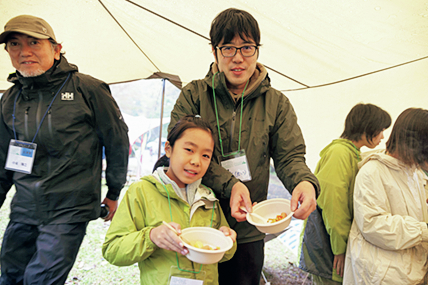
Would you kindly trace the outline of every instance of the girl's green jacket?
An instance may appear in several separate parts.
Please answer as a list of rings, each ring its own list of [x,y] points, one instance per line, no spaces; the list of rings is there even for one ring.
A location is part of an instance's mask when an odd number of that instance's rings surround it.
[[[150,175],[132,184],[126,193],[120,204],[108,231],[102,249],[104,258],[115,266],[129,266],[137,262],[140,270],[140,284],[167,284],[170,275],[171,267],[177,267],[177,256],[180,268],[188,269],[198,272],[201,264],[193,263],[183,255],[157,247],[150,239],[150,230],[162,224],[162,221],[179,223],[182,229],[189,227],[210,227],[212,219],[212,228],[218,229],[222,226],[229,226],[217,200],[215,204],[214,216],[212,207],[213,203],[198,203],[203,205],[198,207],[191,216],[192,206],[177,196],[171,184],[165,185],[171,199],[170,207],[168,201],[168,195],[162,183]],[[218,284],[217,264],[203,265],[201,271],[205,273],[205,284]],[[231,259],[236,250],[236,241],[232,248],[226,252],[221,262]],[[182,278],[195,278],[197,274],[182,272]],[[205,186],[199,185],[198,192],[205,191],[207,196],[212,195]],[[199,201],[194,201],[194,205]]]

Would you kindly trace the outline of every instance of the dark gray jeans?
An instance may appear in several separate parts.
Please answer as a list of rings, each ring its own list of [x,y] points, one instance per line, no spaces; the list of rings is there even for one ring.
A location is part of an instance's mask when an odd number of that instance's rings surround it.
[[[2,245],[0,258],[1,262],[1,268],[0,285],[13,285],[17,284],[34,285],[64,284],[71,269],[74,263],[85,234],[88,222],[69,224],[31,225],[10,221],[5,232]]]
[[[261,276],[264,260],[264,240],[259,241],[241,244],[238,244],[237,249],[232,259],[218,264],[219,282],[220,285],[260,285]]]

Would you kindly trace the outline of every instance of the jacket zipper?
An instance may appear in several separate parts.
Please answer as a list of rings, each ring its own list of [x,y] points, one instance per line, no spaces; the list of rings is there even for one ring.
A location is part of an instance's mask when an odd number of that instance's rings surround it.
[[[233,151],[232,150],[232,147],[234,135],[235,124],[236,118],[236,110],[235,108],[232,115],[231,126],[230,134],[229,147],[229,152]]]
[[[236,122],[237,109],[243,102],[241,103],[240,99],[236,105],[235,103],[235,105],[232,116],[231,126],[230,137],[229,148],[229,152],[235,151],[233,149],[233,143],[234,133]],[[239,147],[235,150],[237,151],[240,146],[237,146]],[[244,99],[245,101],[245,98]]]
[[[46,219],[46,215],[42,214],[46,212],[41,211],[40,206],[40,201],[43,200],[43,194],[41,191],[41,183],[42,182],[38,181],[34,184],[34,189],[37,213],[39,213],[39,220],[43,225]],[[43,94],[42,90],[38,92],[39,97],[39,101],[36,114],[35,115],[36,125],[39,126],[41,120],[44,113],[43,107],[44,105]],[[48,157],[47,169],[47,173],[51,173],[49,172],[50,166],[50,157],[48,154],[47,159]],[[41,131],[42,130],[39,130],[39,135]],[[36,140],[36,136],[34,139]]]
[[[36,114],[36,125],[38,126],[40,123],[40,121],[42,117],[43,112],[42,108],[43,104],[43,95],[41,91],[38,92],[39,97],[39,101]]]
[[[49,133],[51,138],[53,138],[53,133],[51,113],[51,108],[50,110],[49,108],[47,117],[48,123],[48,127]]]
[[[51,110],[49,109],[47,118],[48,120],[48,130],[51,138],[52,140],[54,136],[53,136],[52,119]],[[51,159],[49,155],[48,157],[48,158],[47,170],[49,174],[51,171]]]
[[[42,182],[38,181],[34,183],[34,200],[37,202],[35,203],[36,209],[36,213],[38,213],[39,214],[35,216],[37,217],[37,216],[39,217],[38,220],[43,226],[46,218],[43,211],[40,210],[40,195],[37,195],[37,194],[40,190],[41,183]]]
[[[29,138],[28,125],[28,115],[30,107],[27,107],[25,111],[24,125],[25,133],[25,137],[28,141]]]

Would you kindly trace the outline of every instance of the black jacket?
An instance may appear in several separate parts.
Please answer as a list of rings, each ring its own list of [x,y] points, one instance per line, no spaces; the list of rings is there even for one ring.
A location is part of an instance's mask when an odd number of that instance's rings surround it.
[[[128,131],[118,107],[111,94],[107,84],[90,76],[79,73],[76,66],[68,63],[62,55],[60,60],[55,62],[52,68],[41,76],[24,78],[18,73],[11,74],[7,80],[15,84],[5,92],[1,99],[0,134],[0,206],[4,203],[6,194],[14,183],[16,192],[11,204],[10,220],[30,224],[63,223],[83,222],[98,218],[100,209],[102,158],[102,150],[104,145],[107,163],[106,176],[108,188],[107,198],[117,200],[126,178],[129,148]],[[37,131],[34,141],[37,145],[36,154],[31,174],[25,174],[4,169],[10,141],[14,136],[13,124],[14,125],[17,139],[31,143]],[[57,96],[47,113],[46,110],[58,91]],[[14,100],[16,99],[15,122],[13,121]],[[69,74],[70,76],[64,86],[60,89]],[[46,113],[44,120],[39,124]]]

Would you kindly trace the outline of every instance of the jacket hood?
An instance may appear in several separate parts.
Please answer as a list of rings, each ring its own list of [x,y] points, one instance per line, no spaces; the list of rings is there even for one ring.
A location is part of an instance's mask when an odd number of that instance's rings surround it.
[[[364,158],[363,161],[360,162],[359,166],[360,168],[364,165],[369,161],[372,160],[376,160],[382,163],[388,167],[395,170],[399,170],[410,167],[406,165],[399,160],[391,156],[386,154],[383,152],[376,152],[378,153],[373,153]],[[412,168],[417,168],[413,166]]]
[[[267,91],[270,87],[270,79],[267,72],[266,68],[262,64],[257,62],[255,71],[251,78],[250,77],[250,82],[245,91],[244,97],[249,97],[253,94],[256,94],[253,96],[259,96]],[[220,94],[221,93],[230,94],[232,98],[240,98],[241,94],[236,95],[232,93],[228,90],[226,82],[226,78],[223,72],[219,72],[217,64],[213,62],[210,67],[209,71],[204,79],[207,85],[214,89]],[[213,87],[213,77],[215,74],[214,81],[214,88]]]
[[[51,84],[55,84],[59,81],[63,80],[64,76],[68,75],[69,72],[78,72],[78,69],[76,65],[68,63],[65,57],[61,54],[59,60],[55,60],[53,66],[48,70],[44,73],[38,76],[32,77],[24,77],[17,71],[13,73],[8,76],[7,81],[17,85],[21,85],[23,89],[32,89],[37,88],[43,86],[48,86]]]
[[[357,148],[350,140],[346,139],[337,139],[335,140],[334,140],[328,145],[320,152],[320,157],[322,157],[327,154],[330,150],[330,149],[335,147],[339,145],[343,146],[349,149],[353,153],[354,153],[356,158],[361,161],[360,156],[360,149]]]
[[[175,192],[177,196],[186,201],[191,205],[193,203],[195,195],[196,192],[201,183],[202,179],[198,179],[198,180],[190,184],[186,185],[186,191],[187,197],[183,197],[183,195],[181,191],[179,186],[177,185],[175,181],[171,180],[166,174],[168,167],[160,166],[153,172],[152,176],[156,178],[159,182],[164,184],[165,185],[170,184]]]
[[[212,209],[214,207],[214,203],[219,200],[215,196],[213,192],[206,187],[201,184],[202,179],[199,179],[191,184],[186,185],[187,203],[191,206],[190,217],[192,217],[195,212],[197,208],[203,206],[208,209]],[[151,176],[143,177],[148,181],[156,185],[159,192],[167,198],[168,195],[165,189],[167,188],[169,194],[171,198],[176,199],[180,199],[186,201],[182,195],[181,191],[177,184],[166,175],[165,170],[169,168],[161,166],[156,169]],[[173,191],[169,191],[172,187]]]

